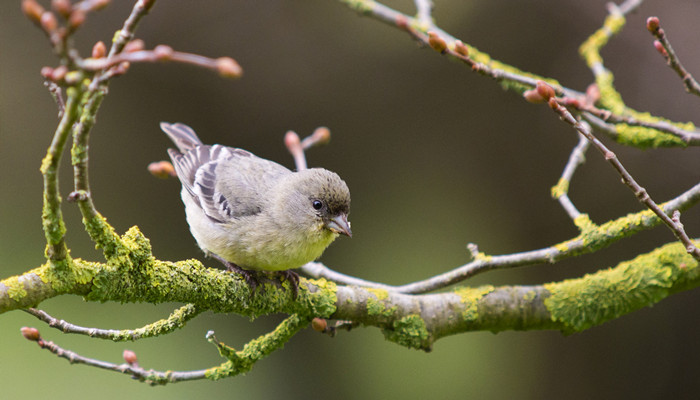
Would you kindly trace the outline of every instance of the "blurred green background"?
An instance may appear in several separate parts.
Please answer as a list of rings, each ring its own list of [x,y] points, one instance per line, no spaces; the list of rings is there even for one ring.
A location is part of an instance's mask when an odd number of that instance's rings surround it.
[[[402,32],[355,13],[336,1],[160,1],[136,32],[150,48],[159,44],[214,57],[231,55],[246,71],[242,81],[224,81],[209,71],[175,63],[133,65],[129,74],[113,81],[98,118],[91,141],[91,180],[96,206],[121,233],[136,223],[151,240],[156,257],[173,260],[202,256],[187,229],[176,180],[158,181],[145,171],[149,162],[166,158],[167,139],[158,128],[159,121],[184,122],[195,128],[205,142],[237,146],[292,167],[282,142],[284,131],[292,129],[304,136],[323,124],[332,130],[332,144],[308,153],[309,164],[335,170],[347,181],[352,193],[353,239],[341,238],[321,257],[327,265],[350,275],[393,284],[407,283],[443,272],[468,262],[466,243],[475,242],[488,254],[503,254],[545,247],[576,235],[576,229],[549,194],[578,138],[545,107],[528,104],[489,80],[414,43]],[[376,328],[360,328],[332,339],[307,329],[245,375],[219,382],[202,381],[151,388],[123,376],[83,366],[72,366],[27,342],[18,333],[22,325],[38,326],[46,338],[87,356],[120,363],[123,348],[135,350],[144,368],[181,370],[206,368],[222,361],[203,337],[210,328],[226,343],[237,347],[272,328],[280,317],[265,317],[252,322],[236,316],[204,314],[173,335],[132,343],[117,343],[63,335],[21,312],[3,314],[0,324],[0,380],[2,398],[142,398],[161,399],[218,398],[472,398],[685,398],[697,396],[700,353],[700,290],[677,294],[657,305],[568,338],[556,332],[472,333],[441,339],[430,353],[408,350],[386,341]],[[0,2],[0,275],[5,278],[43,263],[40,162],[56,124],[56,107],[42,84],[39,68],[57,63],[43,34],[22,16],[19,1]],[[577,56],[577,46],[605,19],[605,1],[436,1],[435,17],[442,28],[500,60],[555,79],[582,91],[593,77]],[[657,14],[686,66],[700,76],[699,29],[700,2],[678,0],[673,2],[649,1],[630,17],[627,28],[604,50],[606,65],[616,73],[616,83],[629,105],[677,120],[697,119],[698,99],[689,95],[653,48],[643,21]],[[666,229],[659,228],[620,242],[601,252],[561,263],[483,274],[464,284],[532,284],[577,277],[618,263],[674,239]],[[698,182],[700,165],[697,148],[640,151],[611,144],[624,164],[657,201],[665,201]],[[597,153],[591,151],[570,188],[573,202],[598,223],[642,208]],[[77,324],[106,328],[134,328],[166,316],[177,304],[94,304],[67,295],[40,304],[48,312]],[[98,39],[108,42],[129,11],[133,2],[119,1],[89,18],[75,39],[84,56]],[[72,256],[101,260],[82,230],[77,209],[64,205]],[[694,210],[682,215],[688,232],[699,236],[700,211]],[[71,191],[70,169],[63,169],[62,194]],[[391,1],[387,4],[412,13],[412,1]]]

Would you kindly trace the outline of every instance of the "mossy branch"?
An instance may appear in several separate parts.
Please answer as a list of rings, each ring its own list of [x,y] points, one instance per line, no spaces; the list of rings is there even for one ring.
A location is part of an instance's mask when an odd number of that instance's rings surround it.
[[[90,301],[145,302],[153,303],[170,302],[191,303],[198,312],[205,310],[253,317],[281,312],[296,315],[290,326],[279,329],[290,334],[299,330],[313,317],[351,320],[361,324],[380,328],[387,339],[407,347],[428,350],[441,337],[469,331],[537,330],[552,329],[568,333],[581,331],[641,308],[655,304],[673,293],[697,287],[700,283],[700,272],[697,261],[687,254],[681,243],[672,243],[619,265],[580,278],[534,286],[462,287],[445,293],[421,295],[408,295],[384,290],[337,285],[324,280],[303,280],[296,301],[287,283],[282,289],[270,284],[252,296],[249,288],[241,278],[225,271],[205,268],[195,259],[173,263],[153,260],[148,246],[135,247],[116,264],[89,263],[76,259],[73,266],[80,271],[70,275],[84,277],[67,284],[64,278],[58,278],[48,273],[50,267],[45,265],[18,277],[8,278],[0,282],[0,313],[24,307],[61,294],[77,294]],[[138,231],[133,227],[125,236],[140,237]],[[110,338],[137,339],[126,335],[117,335]],[[228,367],[240,372],[241,365]]]

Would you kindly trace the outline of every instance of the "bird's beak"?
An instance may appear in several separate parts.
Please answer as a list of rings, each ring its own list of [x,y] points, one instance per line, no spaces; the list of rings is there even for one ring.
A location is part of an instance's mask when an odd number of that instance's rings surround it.
[[[351,233],[350,223],[347,219],[347,214],[342,213],[332,218],[326,222],[326,227],[333,232],[346,235],[352,238],[352,231]]]

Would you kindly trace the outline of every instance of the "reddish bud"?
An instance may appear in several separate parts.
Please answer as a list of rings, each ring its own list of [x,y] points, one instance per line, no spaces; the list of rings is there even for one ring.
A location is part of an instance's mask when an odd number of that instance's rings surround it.
[[[440,37],[437,33],[433,31],[429,31],[428,34],[428,42],[431,48],[441,53],[445,51],[447,47],[445,40]]]
[[[100,10],[106,7],[110,2],[110,0],[95,0],[92,2],[92,6],[91,9],[94,10]]]
[[[170,46],[164,45],[159,45],[154,48],[153,52],[157,60],[167,60],[171,58],[174,51]]]
[[[93,46],[92,51],[92,58],[96,58],[96,59],[105,57],[107,51],[106,46],[103,41],[99,41]]]
[[[581,103],[579,99],[567,97],[563,99],[562,98],[562,102],[565,106],[570,107],[577,108],[577,109],[581,107]]]
[[[161,179],[166,179],[170,177],[175,177],[176,175],[173,165],[167,161],[161,161],[157,162],[153,162],[148,165],[148,171],[154,176]]]
[[[297,148],[300,146],[300,139],[296,132],[290,130],[286,132],[284,139],[285,146],[290,149]]]
[[[148,11],[152,8],[155,3],[155,0],[140,0],[140,6],[144,8],[147,12]]]
[[[653,34],[656,34],[659,29],[660,23],[658,17],[652,16],[647,19],[646,24],[647,29]]]
[[[589,85],[586,90],[586,96],[587,100],[591,103],[593,103],[597,102],[600,98],[600,90],[597,84],[594,83]]]
[[[52,32],[55,31],[58,25],[57,20],[55,16],[52,12],[47,11],[42,14],[40,20],[40,24],[43,29],[48,32]]]
[[[314,143],[319,144],[326,144],[330,142],[331,136],[330,130],[326,127],[318,127],[312,134],[312,136]]]
[[[558,110],[560,106],[555,97],[552,97],[548,99],[548,104],[552,110]]]
[[[533,89],[532,89],[524,92],[523,91],[523,96],[525,99],[527,101],[534,104],[544,103],[545,99],[539,94],[537,90]]]
[[[665,57],[668,57],[668,54],[666,50],[660,41],[656,40],[655,40],[653,44],[655,48],[659,53]]]
[[[136,355],[134,351],[128,350],[124,350],[123,353],[123,358],[126,363],[130,365],[136,365],[138,364],[138,360]]]
[[[75,9],[70,15],[68,19],[68,25],[70,29],[70,30],[74,30],[81,26],[84,22],[86,18],[86,15],[84,11],[80,9]]]
[[[69,17],[72,11],[72,6],[70,0],[51,0],[51,6],[53,10],[65,18]]]
[[[124,61],[117,66],[112,68],[113,73],[116,75],[120,75],[125,74],[128,70],[130,66],[130,62],[126,61]]]
[[[23,0],[21,6],[23,13],[31,20],[35,23],[39,24],[42,16],[44,12],[44,8],[40,5],[34,0]]]
[[[405,16],[401,15],[400,15],[396,18],[395,22],[397,27],[404,30],[408,30],[409,27],[407,18]]]
[[[124,47],[123,51],[128,53],[143,50],[145,47],[145,43],[140,39],[136,39],[127,43]]]
[[[469,53],[469,51],[466,45],[460,40],[456,40],[455,45],[455,51],[459,54],[465,57],[468,57]]]
[[[229,57],[221,57],[216,60],[216,67],[219,74],[224,77],[236,79],[241,77],[243,72],[241,66],[233,59]]]
[[[535,88],[538,93],[543,99],[548,100],[554,97],[555,96],[555,92],[553,88],[549,85],[543,81],[540,80],[536,82],[536,88]]]
[[[313,329],[318,332],[325,332],[327,328],[327,321],[324,319],[320,318],[316,318],[312,319],[311,324]]]
[[[40,72],[40,73],[43,77],[47,79],[51,79],[54,70],[53,68],[48,66],[43,66]]]
[[[31,327],[22,327],[21,329],[21,333],[25,339],[32,341],[37,341],[41,340],[41,337],[39,332],[38,329]]]
[[[65,76],[68,72],[68,68],[65,66],[63,64],[52,71],[50,79],[54,81],[59,81],[63,80]]]

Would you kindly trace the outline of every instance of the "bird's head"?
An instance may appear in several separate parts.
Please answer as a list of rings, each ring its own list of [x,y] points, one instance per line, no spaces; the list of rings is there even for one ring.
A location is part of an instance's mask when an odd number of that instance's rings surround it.
[[[282,195],[278,202],[282,215],[279,217],[285,220],[297,230],[305,231],[310,235],[318,235],[335,238],[340,234],[352,236],[348,215],[350,210],[350,192],[345,182],[336,173],[320,168],[314,168],[301,171],[290,175],[283,184],[284,189],[279,191]]]

